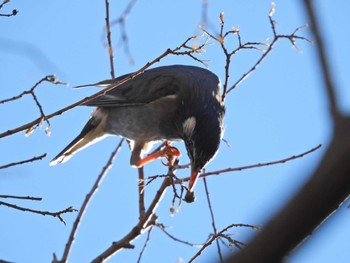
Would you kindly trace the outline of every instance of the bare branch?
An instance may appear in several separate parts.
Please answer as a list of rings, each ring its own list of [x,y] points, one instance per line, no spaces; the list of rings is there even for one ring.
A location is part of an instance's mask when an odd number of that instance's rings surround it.
[[[36,161],[41,160],[47,156],[47,153],[43,154],[39,156],[30,158],[30,159],[25,160],[17,162],[15,162],[8,164],[0,166],[0,169],[3,169],[18,165],[21,165],[25,163],[32,162]]]
[[[293,47],[296,47],[295,41],[296,39],[303,40],[304,40],[311,43],[311,41],[304,37],[296,35],[300,30],[306,27],[307,26],[303,26],[299,27],[295,30],[289,35],[283,35],[277,34],[276,29],[276,24],[272,17],[273,12],[270,11],[270,13],[269,18],[271,27],[274,37],[270,44],[264,44],[268,47],[254,65],[245,73],[228,89],[226,93],[229,93],[245,80],[249,75],[257,69],[257,68],[272,50],[275,45],[280,39],[285,38],[286,38],[291,41]]]
[[[350,152],[350,118],[337,124],[334,131],[334,136],[323,158],[319,161],[319,165],[309,180],[305,184],[275,217],[270,220],[259,233],[246,247],[242,252],[227,260],[226,262],[255,262],[262,258],[268,262],[281,262],[289,253],[303,242],[322,223],[349,197],[350,191],[350,180],[349,176],[350,172],[349,160]],[[287,236],[289,238],[280,238]]]
[[[100,184],[111,167],[114,159],[117,154],[121,148],[124,139],[121,139],[115,150],[113,151],[108,160],[106,164],[97,178],[92,188],[88,194],[87,194],[85,199],[80,209],[76,219],[73,225],[70,235],[66,244],[64,252],[61,260],[57,260],[54,262],[67,262],[71,248],[74,242],[80,223],[87,208],[94,195],[99,187]]]
[[[141,168],[138,168],[138,173],[139,179],[138,177],[139,185],[138,183],[139,201],[139,219],[140,219],[144,216],[145,212],[145,208],[144,193],[145,186],[144,181],[144,171],[143,167],[139,167]]]
[[[257,168],[261,167],[268,166],[285,163],[293,160],[301,158],[319,149],[322,145],[321,144],[307,151],[300,154],[291,156],[289,157],[274,161],[262,163],[258,163],[256,164],[238,167],[232,168],[228,168],[220,170],[218,170],[210,172],[206,172],[200,175],[200,177],[205,177],[213,175],[218,175],[224,173],[237,171],[241,171],[243,170]],[[190,177],[186,177],[179,180],[174,181],[175,184],[181,184],[184,182],[189,181]]]
[[[234,246],[237,247],[235,248],[242,250],[245,245],[246,244],[242,242],[234,239],[229,236],[231,235],[220,234],[217,240],[220,240],[227,248],[231,249],[233,245]],[[225,241],[227,241],[229,242],[227,245]]]
[[[141,261],[142,256],[146,249],[149,242],[151,233],[153,229],[153,225],[152,227],[150,227],[147,233],[147,235],[145,243],[140,253],[139,257],[137,261],[137,263],[140,263]]]
[[[204,187],[205,185],[205,190],[207,198],[208,205],[212,222],[213,231],[214,235],[217,235],[217,231],[215,221],[214,215],[210,199],[209,192],[206,180],[206,177],[203,177]],[[218,239],[216,239],[217,248],[219,256],[220,262],[223,262],[223,257],[221,251],[220,245]]]
[[[167,188],[172,184],[171,179],[173,175],[170,170],[168,174],[164,180],[150,206],[147,210],[144,216],[132,230],[125,236],[121,240],[112,243],[112,245],[108,248],[96,258],[95,258],[93,262],[102,262],[121,250],[127,248],[134,248],[134,246],[130,243],[135,239],[151,226],[155,225],[155,220],[152,221],[151,219],[154,215],[155,209],[165,192]],[[236,168],[231,168],[219,171],[209,173],[205,173],[201,175],[202,177],[229,171],[240,170],[251,168],[253,168],[280,163],[282,163],[302,157],[320,148],[322,146],[320,145],[308,151],[301,154],[283,159],[277,161]],[[223,233],[232,227],[237,226],[241,226],[250,227],[256,230],[256,227],[254,226],[242,224],[232,224],[215,235],[206,243],[205,247],[209,246],[215,240],[220,237],[228,240],[236,246],[238,247],[242,244],[238,241],[235,241],[227,236],[224,236]],[[174,180],[174,183],[182,183],[190,178],[186,178],[184,179],[178,179]],[[172,236],[174,240],[191,245],[193,244],[178,239]],[[196,255],[193,259],[199,256],[204,249],[203,247]]]
[[[48,75],[40,79],[37,83],[36,82],[32,88],[26,91],[25,91],[18,95],[8,99],[0,100],[0,104],[3,104],[12,101],[17,100],[28,94],[33,94],[35,90],[42,82],[46,81],[56,85],[60,84],[63,85],[68,85],[67,83],[59,81],[54,75]]]
[[[109,15],[109,0],[105,0],[105,4],[106,16],[105,20],[106,22],[106,28],[107,34],[106,34],[108,46],[108,51],[110,63],[110,67],[111,71],[110,72],[112,79],[115,78],[114,65],[113,49],[112,45],[111,36],[110,24]]]
[[[167,231],[165,229],[166,227],[162,224],[157,224],[156,226],[164,232],[168,237],[177,242],[193,247],[201,247],[204,245],[202,244],[196,244],[192,243],[179,239],[172,235]]]
[[[5,17],[9,17],[14,16],[18,14],[18,10],[14,9],[13,8],[12,13],[8,14],[0,14],[0,16]],[[10,0],[3,0],[3,1],[0,5],[0,9],[2,9],[4,5],[10,2]]]
[[[50,135],[50,124],[49,119],[45,114],[41,105],[35,93],[35,89],[43,82],[46,81],[56,85],[60,84],[61,85],[68,85],[67,83],[59,81],[56,77],[55,75],[47,75],[37,82],[31,89],[27,90],[16,96],[3,100],[0,101],[0,104],[2,104],[19,99],[26,95],[30,94],[33,98],[39,110],[40,114],[40,118],[37,119],[37,122],[29,127],[27,127],[26,136],[28,136],[39,126],[45,121],[46,122],[48,126],[45,131],[48,136]]]
[[[324,80],[324,85],[327,91],[330,107],[330,112],[334,123],[333,132],[333,137],[324,155],[310,178],[305,184],[285,206],[265,226],[262,230],[247,246],[242,252],[228,259],[227,262],[254,262],[262,258],[268,262],[279,262],[306,239],[349,197],[350,191],[350,167],[349,163],[350,149],[350,118],[342,115],[339,110],[335,96],[335,86],[332,80],[328,62],[326,58],[324,47],[314,10],[313,2],[309,0],[304,0],[304,6],[311,22],[311,26],[316,40],[316,46]],[[289,238],[280,238],[285,236]]]
[[[338,119],[341,114],[336,101],[334,81],[333,81],[328,61],[325,50],[323,39],[321,36],[321,31],[317,22],[317,19],[314,11],[313,2],[309,0],[304,0],[304,6],[308,16],[311,24],[311,28],[316,41],[319,62],[321,66],[322,74],[324,83],[324,87],[328,95],[327,96],[331,114],[334,120]]]
[[[220,237],[224,236],[224,233],[230,229],[234,227],[243,227],[250,228],[254,230],[257,230],[258,228],[256,226],[247,224],[230,224],[230,225],[226,227],[219,232],[215,235],[212,236],[192,258],[188,261],[189,263],[193,262],[196,258],[200,256],[203,251],[208,247],[217,239]]]
[[[62,214],[73,212],[77,212],[77,210],[71,207],[71,206],[63,210],[57,212],[53,212],[36,210],[24,207],[19,206],[12,204],[6,202],[0,201],[0,206],[2,205],[18,210],[25,212],[29,212],[43,215],[44,216],[49,215],[47,216],[57,217],[65,226],[66,224],[62,217]]]
[[[169,177],[172,172],[169,168],[168,176],[164,179],[162,184],[158,190],[152,202],[146,212],[144,216],[134,227],[130,232],[117,242],[113,242],[109,248],[108,248],[91,262],[95,263],[99,262],[103,262],[121,250],[127,248],[134,248],[134,246],[130,243],[134,240],[150,227],[156,224],[156,220],[157,218],[155,214],[155,210],[165,193],[167,188],[170,186],[170,182]]]
[[[272,50],[274,46],[278,41],[279,39],[286,38],[292,43],[293,47],[297,48],[296,44],[296,40],[304,40],[310,42],[312,42],[306,38],[296,34],[301,30],[307,26],[302,26],[295,29],[293,33],[289,35],[281,35],[277,34],[275,24],[276,24],[272,17],[275,11],[274,4],[273,4],[269,14],[269,18],[271,26],[272,32],[274,36],[273,40],[269,43],[261,42],[250,42],[242,43],[240,33],[238,28],[224,32],[225,22],[224,17],[224,13],[220,13],[220,31],[219,36],[215,36],[203,28],[201,28],[205,33],[213,39],[220,44],[222,50],[226,58],[225,69],[225,78],[223,84],[223,89],[222,100],[224,101],[227,94],[231,92],[234,89],[241,83],[253,72],[257,69],[257,68]],[[251,49],[259,51],[263,53],[253,66],[245,73],[229,88],[228,87],[229,75],[232,56],[236,54],[240,51],[245,49]],[[230,52],[228,50],[225,44],[226,38],[230,35],[237,35],[238,47]],[[267,47],[266,51],[260,47]]]
[[[200,177],[205,177],[230,172],[239,171],[273,165],[285,163],[294,160],[301,158],[319,149],[322,145],[321,144],[307,151],[300,154],[277,160],[263,163],[259,163],[245,166],[230,168],[223,169],[210,172],[201,173]],[[164,178],[164,177],[168,178],[170,187],[170,184],[173,188],[174,196],[173,204],[171,210],[174,210],[174,202],[177,197],[181,201],[182,191],[180,195],[176,193],[175,184],[181,184],[181,192],[185,187],[182,183],[189,181],[190,177],[183,178],[179,179],[172,175],[167,175],[160,175],[150,176],[144,179],[148,181],[145,186],[149,185],[150,183],[159,178]],[[174,165],[174,169],[177,169],[178,165]],[[180,202],[179,207],[181,203]]]
[[[17,15],[19,11],[15,9],[14,10],[13,8],[12,13],[8,14],[0,14],[1,17],[9,17]]]
[[[4,5],[10,2],[9,0],[3,0],[3,1],[0,5],[0,9],[2,9]]]
[[[129,43],[128,36],[126,30],[125,23],[126,25],[126,20],[135,4],[136,4],[137,0],[131,0],[127,6],[118,19],[114,20],[111,22],[111,26],[118,24],[120,25],[120,30],[121,34],[120,39],[118,45],[119,47],[124,46],[124,50],[128,58],[128,63],[133,65],[134,61],[129,48]]]
[[[319,149],[322,145],[321,144],[303,153],[275,161],[268,162],[264,163],[260,163],[251,165],[234,168],[229,168],[221,170],[210,172],[206,173],[200,176],[207,176],[215,174],[219,174],[229,172],[236,171],[240,171],[248,169],[256,168],[265,166],[269,166],[279,164],[285,163],[293,160],[301,158]]]
[[[5,195],[0,195],[0,198],[4,198],[19,199],[29,200],[36,201],[40,201],[43,199],[40,197],[25,196],[21,196]]]

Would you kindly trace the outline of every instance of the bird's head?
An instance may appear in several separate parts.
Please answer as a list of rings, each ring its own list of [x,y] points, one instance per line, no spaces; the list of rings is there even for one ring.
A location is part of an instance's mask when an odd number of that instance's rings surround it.
[[[223,131],[222,125],[224,110],[225,109],[221,108],[220,109],[207,112],[201,112],[185,119],[183,123],[183,128],[184,140],[189,158],[191,163],[191,173],[189,185],[187,193],[185,197],[185,202],[193,202],[195,198],[193,190],[202,168],[204,168],[206,164],[212,160],[216,154],[218,150]]]

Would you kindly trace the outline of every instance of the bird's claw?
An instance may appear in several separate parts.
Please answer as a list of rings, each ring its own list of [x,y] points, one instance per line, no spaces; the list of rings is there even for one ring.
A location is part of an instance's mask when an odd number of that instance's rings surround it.
[[[166,142],[164,147],[158,151],[154,153],[149,155],[142,159],[138,162],[138,166],[142,166],[149,162],[150,162],[158,158],[164,157],[165,158],[169,161],[167,162],[163,162],[162,160],[163,165],[168,166],[166,167],[172,166],[174,165],[175,159],[181,155],[180,151],[175,147],[172,147],[170,143],[168,142]]]
[[[175,147],[172,147],[169,142],[167,142],[164,147],[164,148],[159,151],[161,156],[166,158],[169,161],[166,163],[162,161],[163,165],[168,166],[166,167],[173,166],[176,158],[177,157],[181,156],[181,154],[179,150]]]

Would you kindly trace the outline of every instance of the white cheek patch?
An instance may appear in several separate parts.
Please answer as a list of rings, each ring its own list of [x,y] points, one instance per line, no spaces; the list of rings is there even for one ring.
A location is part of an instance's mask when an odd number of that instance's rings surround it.
[[[218,89],[212,92],[212,95],[221,106],[224,106],[224,102],[222,101],[221,88],[221,82],[219,81],[218,85]]]
[[[188,135],[189,137],[192,134],[196,126],[196,118],[193,116],[188,118],[183,122],[183,128],[184,134]]]

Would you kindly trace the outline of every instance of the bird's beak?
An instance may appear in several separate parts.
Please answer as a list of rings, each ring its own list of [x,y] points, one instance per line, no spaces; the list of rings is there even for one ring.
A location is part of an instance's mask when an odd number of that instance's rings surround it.
[[[194,192],[194,188],[198,178],[200,174],[200,168],[194,169],[192,165],[191,167],[191,173],[190,180],[187,192],[185,196],[185,201],[189,203],[193,202],[195,199]]]

